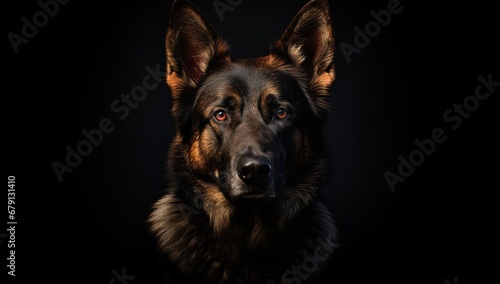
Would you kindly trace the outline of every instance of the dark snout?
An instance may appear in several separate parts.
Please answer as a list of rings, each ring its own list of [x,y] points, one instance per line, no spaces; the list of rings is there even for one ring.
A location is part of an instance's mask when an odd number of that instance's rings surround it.
[[[244,198],[262,198],[275,196],[276,190],[275,178],[277,174],[277,155],[274,147],[276,144],[275,138],[271,130],[266,129],[266,125],[261,124],[255,117],[249,117],[237,127],[232,145],[233,160],[231,164],[232,185],[232,195]]]

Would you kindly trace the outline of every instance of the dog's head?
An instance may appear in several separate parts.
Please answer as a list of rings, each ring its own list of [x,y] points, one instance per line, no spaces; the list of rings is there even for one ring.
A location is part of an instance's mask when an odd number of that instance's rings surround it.
[[[188,1],[178,0],[173,3],[166,42],[167,52],[167,81],[173,96],[172,112],[188,156],[187,161],[191,170],[196,176],[216,183],[224,195],[231,200],[247,198],[271,198],[279,195],[286,188],[304,178],[304,174],[314,168],[323,153],[323,125],[329,110],[328,88],[334,80],[333,57],[334,44],[328,5],[326,0],[314,0],[305,5],[271,49],[269,56],[253,59],[231,59],[228,45],[214,30],[197,8]]]

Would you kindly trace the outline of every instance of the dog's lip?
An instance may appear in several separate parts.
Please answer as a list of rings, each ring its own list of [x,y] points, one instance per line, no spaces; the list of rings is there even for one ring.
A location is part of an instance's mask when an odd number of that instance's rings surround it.
[[[239,196],[242,198],[251,199],[258,199],[268,197],[268,194],[264,193],[260,193],[250,192],[249,193],[245,193]]]

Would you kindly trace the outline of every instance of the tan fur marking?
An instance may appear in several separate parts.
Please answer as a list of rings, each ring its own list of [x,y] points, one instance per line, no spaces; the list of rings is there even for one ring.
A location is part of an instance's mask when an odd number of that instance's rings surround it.
[[[191,166],[197,171],[201,173],[206,174],[213,172],[215,166],[209,160],[216,156],[216,146],[213,141],[210,131],[205,129],[202,133],[195,137],[190,147],[189,152],[189,161]]]
[[[234,209],[234,205],[229,201],[215,185],[206,185],[206,191],[203,196],[204,200],[203,205],[205,211],[209,216],[211,225],[214,231],[214,235],[220,235],[229,227],[230,223],[230,218]]]
[[[316,80],[316,85],[321,86],[321,88],[327,88],[332,84],[335,79],[335,74],[333,70],[333,68],[329,73],[325,72],[320,75]]]
[[[266,65],[270,67],[277,67],[283,65],[284,63],[283,59],[273,54],[269,54],[269,55],[259,58],[259,61],[264,65]]]
[[[183,79],[179,77],[177,73],[176,72],[172,72],[172,73],[167,75],[167,83],[170,88],[172,92],[172,95],[174,99],[177,98],[180,92],[180,91],[183,87]]]
[[[201,152],[200,145],[200,141],[198,137],[197,137],[192,144],[189,151],[189,161],[191,166],[196,169],[199,169],[203,167],[203,156]]]
[[[279,95],[279,90],[272,86],[268,86],[262,93],[262,95],[261,95],[259,104],[262,106],[264,106],[268,97],[274,95]]]

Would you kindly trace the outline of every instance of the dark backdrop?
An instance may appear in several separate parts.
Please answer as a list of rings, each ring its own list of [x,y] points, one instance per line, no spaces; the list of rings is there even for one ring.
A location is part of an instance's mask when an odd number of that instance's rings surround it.
[[[497,15],[492,5],[479,2],[440,4],[421,1],[401,1],[402,10],[348,61],[340,47],[342,43],[354,45],[355,27],[362,29],[374,18],[369,11],[386,9],[388,1],[342,1],[331,1],[336,47],[337,80],[331,90],[333,111],[326,131],[335,165],[325,197],[342,233],[342,243],[322,283],[485,283],[497,274],[487,257],[497,258],[493,250],[494,228],[498,226],[497,190],[498,160],[497,92],[484,101],[455,131],[441,118],[444,112],[474,93],[480,75],[499,81]],[[162,283],[162,268],[153,238],[149,235],[145,221],[153,202],[160,197],[164,186],[166,152],[174,130],[169,111],[171,103],[165,83],[159,84],[123,120],[111,110],[111,103],[143,83],[147,67],[165,69],[164,41],[171,1],[72,1],[62,6],[16,54],[7,36],[10,32],[22,35],[23,17],[30,19],[41,9],[36,0],[4,3],[4,81],[2,95],[4,115],[4,176],[16,175],[16,279],[20,283],[31,277],[52,283]],[[220,18],[211,1],[194,1],[231,45],[234,58],[263,56],[306,1],[243,1]],[[387,170],[397,173],[399,155],[407,158],[416,147],[413,140],[430,138],[432,129],[443,128],[448,137],[404,183],[398,183],[393,193],[383,175]],[[60,183],[51,165],[54,161],[65,163],[67,145],[74,149],[85,137],[81,131],[95,129],[104,118],[109,118],[115,127],[71,173],[65,173]],[[2,262],[8,257],[6,235],[1,233]],[[129,280],[120,282],[116,274],[130,275]]]

